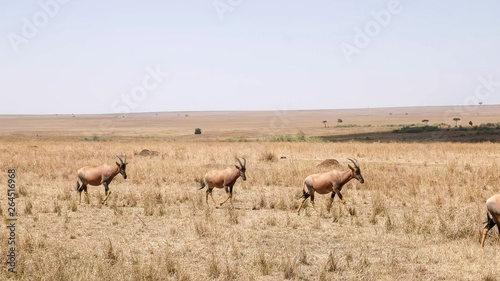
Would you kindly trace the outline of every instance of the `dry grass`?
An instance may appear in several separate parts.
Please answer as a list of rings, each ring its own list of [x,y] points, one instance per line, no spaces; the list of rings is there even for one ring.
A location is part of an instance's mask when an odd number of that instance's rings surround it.
[[[0,163],[0,182],[7,182],[7,168],[16,167],[19,182],[18,213],[18,280],[264,280],[405,280],[494,280],[499,273],[498,247],[500,242],[496,231],[490,231],[484,249],[480,248],[479,241],[485,217],[484,201],[499,190],[500,148],[498,144],[398,144],[267,143],[263,142],[229,143],[135,141],[131,142],[73,142],[61,140],[0,142],[0,159],[10,159]],[[358,158],[366,184],[352,181],[343,188],[346,206],[335,200],[330,214],[327,210],[328,196],[317,196],[318,216],[307,203],[301,216],[296,215],[303,180],[308,174],[326,171],[317,165],[327,158],[336,158],[344,168],[348,157]],[[234,210],[229,204],[217,209],[205,205],[205,190],[199,190],[199,180],[209,169],[234,165],[234,156],[247,157],[247,181],[238,180],[234,189]],[[104,197],[104,187],[89,187],[90,204],[77,205],[76,170],[85,165],[115,162],[114,155],[121,153],[128,155],[127,180],[119,176],[109,185],[112,192],[107,207],[98,203]],[[7,228],[0,227],[1,263],[6,263]],[[144,149],[158,151],[157,155],[145,157],[138,155]],[[219,202],[225,198],[224,190],[214,190],[214,197]],[[2,269],[0,279],[11,277]],[[1,209],[6,210],[6,200],[0,200]]]

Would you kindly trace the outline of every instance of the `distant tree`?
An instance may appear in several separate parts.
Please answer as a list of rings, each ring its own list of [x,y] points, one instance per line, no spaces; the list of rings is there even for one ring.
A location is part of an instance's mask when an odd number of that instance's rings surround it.
[[[427,125],[429,121],[430,120],[425,119],[421,121]]]
[[[456,117],[452,119],[454,120],[452,121],[455,121],[456,123],[455,127],[457,127],[457,122],[460,121],[461,119],[457,117]]]
[[[326,126],[327,120],[322,121],[322,122],[324,125],[326,129]]]
[[[196,128],[195,130],[195,134],[201,134],[202,133],[200,128]]]
[[[392,115],[392,113],[389,113],[389,115]]]
[[[339,118],[338,120],[337,118],[337,127],[341,122],[342,124],[343,120]]]
[[[473,122],[471,120],[469,123],[470,126],[473,126]]]
[[[405,115],[408,115],[408,113],[405,113]]]
[[[479,101],[479,105],[482,105],[484,103],[480,102]]]

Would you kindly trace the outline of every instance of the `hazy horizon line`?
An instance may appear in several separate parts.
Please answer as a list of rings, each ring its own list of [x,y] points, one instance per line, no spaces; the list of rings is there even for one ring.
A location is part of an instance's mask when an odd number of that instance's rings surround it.
[[[16,114],[0,113],[0,116],[44,116],[63,115],[67,115],[71,116],[76,115],[94,116],[99,115],[132,115],[147,114],[170,113],[205,113],[214,112],[212,113],[221,112],[269,112],[282,111],[286,112],[297,111],[323,111],[346,110],[358,110],[379,109],[414,108],[421,108],[430,107],[434,108],[439,107],[466,107],[479,106],[484,107],[495,106],[499,106],[500,104],[483,104],[481,105],[426,105],[404,106],[395,106],[373,107],[364,107],[342,108],[321,108],[299,109],[275,109],[271,110],[267,109],[259,109],[237,110],[190,110],[168,111],[148,111],[140,112],[118,113],[49,113],[42,113],[40,114],[34,113]]]

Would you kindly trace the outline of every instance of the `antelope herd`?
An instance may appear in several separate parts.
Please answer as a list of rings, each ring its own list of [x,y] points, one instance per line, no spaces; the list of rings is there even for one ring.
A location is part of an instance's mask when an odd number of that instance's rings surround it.
[[[354,166],[348,165],[349,171],[332,170],[325,173],[313,174],[306,177],[304,181],[302,200],[297,211],[298,215],[306,200],[310,197],[313,208],[317,212],[314,202],[314,193],[325,194],[331,193],[330,199],[327,209],[329,213],[336,194],[345,206],[345,200],[340,192],[343,186],[351,180],[355,179],[364,184],[364,180],[357,159],[348,158]],[[105,205],[110,194],[109,185],[116,175],[122,174],[123,178],[127,180],[126,169],[127,164],[125,156],[123,160],[118,154],[117,156],[121,163],[116,162],[116,166],[111,166],[104,164],[97,166],[86,166],[78,170],[78,178],[82,185],[77,180],[77,189],[81,203],[81,192],[85,191],[86,201],[89,204],[89,197],[87,191],[87,185],[98,186],[102,184],[105,188],[105,197],[101,202]],[[214,187],[226,190],[227,197],[219,206],[230,200],[233,208],[232,193],[233,187],[239,177],[246,181],[246,159],[243,157],[243,164],[239,158],[235,158],[240,163],[233,168],[229,168],[222,170],[211,170],[205,174],[200,190],[207,186],[206,195],[206,204],[208,205],[209,194],[216,208],[217,206],[212,194]],[[486,225],[483,230],[481,241],[481,246],[483,248],[488,231],[496,225],[500,234],[500,194],[496,194],[486,200],[487,215],[487,220]]]

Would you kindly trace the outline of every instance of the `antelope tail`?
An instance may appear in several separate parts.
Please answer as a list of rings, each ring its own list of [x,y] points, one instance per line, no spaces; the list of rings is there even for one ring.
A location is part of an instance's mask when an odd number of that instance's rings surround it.
[[[200,190],[202,189],[206,186],[205,181],[203,181],[199,184],[201,184],[201,188],[198,189]]]
[[[305,190],[303,190],[303,195],[299,197],[299,199],[303,198],[307,199],[310,195],[308,193],[307,194]]]

